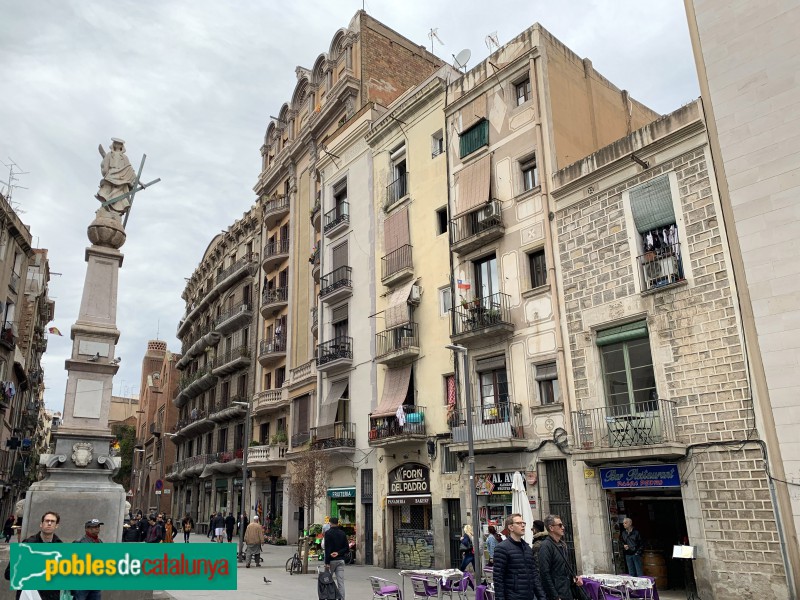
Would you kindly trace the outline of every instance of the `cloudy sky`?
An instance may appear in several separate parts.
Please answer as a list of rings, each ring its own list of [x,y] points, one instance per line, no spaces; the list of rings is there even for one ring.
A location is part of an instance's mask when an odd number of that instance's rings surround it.
[[[115,395],[138,394],[142,358],[148,339],[163,338],[174,352],[181,350],[174,333],[185,306],[179,295],[211,238],[239,217],[255,202],[253,188],[260,169],[259,149],[269,119],[293,93],[296,66],[312,67],[317,55],[327,49],[337,28],[346,27],[362,0],[228,1],[123,1],[38,0],[6,3],[0,23],[0,75],[3,91],[0,103],[0,161],[12,159],[25,171],[11,199],[31,229],[35,245],[49,250],[51,270],[62,275],[52,277],[49,294],[56,300],[56,325],[65,337],[51,335],[45,360],[46,404],[53,409],[62,409],[66,379],[64,362],[71,352],[70,327],[77,317],[85,272],[86,228],[99,204],[94,198],[100,176],[98,144],[108,145],[112,136],[126,140],[128,156],[135,167],[146,153],[145,182],[160,176],[162,182],[137,196],[130,219],[119,283],[118,328],[123,332],[116,352],[123,360],[113,385]],[[699,96],[682,0],[567,0],[560,2],[517,0],[496,3],[470,0],[372,0],[365,2],[367,12],[415,42],[430,47],[428,31],[435,27],[444,45],[435,44],[434,53],[448,61],[463,48],[472,49],[471,67],[488,55],[484,37],[495,31],[503,44],[537,20],[614,83],[663,114]]]

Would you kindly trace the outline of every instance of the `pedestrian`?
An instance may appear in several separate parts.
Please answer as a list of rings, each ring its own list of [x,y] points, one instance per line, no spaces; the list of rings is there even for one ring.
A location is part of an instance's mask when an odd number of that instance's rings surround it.
[[[217,512],[211,524],[213,528],[214,534],[214,540],[219,543],[223,542],[225,531],[225,520],[222,512]]]
[[[194,522],[189,513],[187,512],[184,518],[181,523],[183,532],[184,540],[185,543],[189,543],[191,533],[194,527]]]
[[[151,524],[148,514],[148,517],[140,516],[138,524],[139,541],[146,542]]]
[[[488,525],[488,533],[485,544],[488,555],[488,561],[487,566],[492,566],[493,564],[494,554],[496,547],[502,540],[494,525]]]
[[[85,522],[85,535],[80,539],[75,541],[75,543],[102,543],[102,540],[99,538],[100,526],[105,524],[98,519],[92,519]],[[101,600],[101,592],[98,590],[75,590],[72,592],[74,600]]]
[[[583,586],[583,580],[576,575],[570,563],[568,550],[564,540],[565,528],[563,521],[559,515],[550,514],[545,517],[544,524],[548,535],[544,540],[539,550],[538,563],[542,586],[547,600],[574,600],[576,595],[581,592],[573,592],[573,586]]]
[[[13,535],[13,527],[15,523],[16,519],[12,513],[7,519],[4,524],[3,533],[5,537],[5,543],[9,543],[11,538]]]
[[[43,514],[39,527],[40,531],[22,541],[25,543],[64,543],[55,533],[60,523],[60,515],[52,511],[48,511]],[[61,592],[57,590],[38,590],[41,600],[59,600]],[[6,580],[10,580],[10,561],[6,568],[4,575]],[[18,590],[16,593],[16,600],[20,599],[22,591]]]
[[[157,516],[151,513],[148,517],[149,526],[147,535],[144,541],[147,543],[158,543],[162,542],[165,536],[165,532],[163,524],[160,520],[161,516]]]
[[[256,566],[260,567],[261,560],[260,556],[261,550],[261,546],[264,542],[263,530],[260,524],[258,515],[254,515],[251,523],[249,523],[243,536],[245,547],[245,563],[246,568],[250,568],[251,559],[255,554],[256,560]]]
[[[209,529],[207,537],[212,540],[214,540],[215,535],[214,524],[214,518],[215,520],[217,513],[213,511],[212,511],[209,518]]]
[[[544,592],[541,586],[538,569],[533,559],[533,551],[523,538],[525,531],[526,524],[519,513],[515,513],[508,516],[505,521],[506,528],[509,532],[509,536],[497,545],[494,551],[494,559],[492,577],[494,584],[495,600],[544,600]]]
[[[324,535],[324,561],[326,566],[333,574],[336,580],[336,584],[340,594],[341,600],[345,600],[345,593],[344,570],[346,556],[349,551],[349,541],[345,533],[339,525],[339,519],[331,516],[330,521],[331,528]]]
[[[232,513],[230,513],[225,517],[224,524],[228,543],[231,543],[234,531],[234,528],[236,524],[236,520]]]
[[[640,532],[633,528],[633,523],[631,518],[625,518],[623,521],[623,530],[621,533],[621,537],[623,544],[623,549],[629,575],[636,577],[643,577],[642,557],[643,551],[643,541]]]
[[[139,535],[138,521],[135,515],[132,520],[125,522],[123,526],[122,542],[140,542]]]
[[[166,519],[165,528],[165,534],[164,543],[173,543],[174,541],[175,528],[174,527],[173,519],[171,517]]]
[[[544,540],[548,535],[545,529],[544,522],[540,520],[534,520],[533,525],[531,530],[533,534],[533,541],[531,545],[534,556],[534,560],[538,566],[538,557],[539,551]]]
[[[460,571],[466,571],[467,567],[471,564],[474,572],[475,565],[474,558],[474,552],[473,531],[471,525],[468,524],[463,527],[463,534],[460,541],[460,550],[463,555],[462,561],[460,567]]]

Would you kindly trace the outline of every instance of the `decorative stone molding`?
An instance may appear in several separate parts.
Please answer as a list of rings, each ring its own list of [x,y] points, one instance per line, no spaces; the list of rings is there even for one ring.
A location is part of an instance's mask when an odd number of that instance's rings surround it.
[[[106,469],[112,471],[112,473],[116,472],[120,468],[121,464],[121,457],[116,456],[112,456],[102,455],[97,458],[97,462]]]
[[[88,466],[93,461],[93,452],[94,448],[92,443],[87,442],[79,442],[72,445],[73,452],[71,456],[72,461],[77,467],[84,468]]]
[[[52,468],[58,465],[58,464],[65,463],[67,459],[66,455],[62,454],[40,454],[39,464],[47,467],[48,468]]]

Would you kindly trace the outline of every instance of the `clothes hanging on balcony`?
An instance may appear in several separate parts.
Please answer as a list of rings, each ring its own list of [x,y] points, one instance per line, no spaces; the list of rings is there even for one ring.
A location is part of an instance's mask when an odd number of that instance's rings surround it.
[[[406,417],[403,405],[399,406],[395,414],[396,417],[399,425],[402,427],[405,425],[406,421]]]
[[[4,382],[0,382],[0,392],[5,399],[10,400],[14,398],[16,394],[15,383],[8,381]]]

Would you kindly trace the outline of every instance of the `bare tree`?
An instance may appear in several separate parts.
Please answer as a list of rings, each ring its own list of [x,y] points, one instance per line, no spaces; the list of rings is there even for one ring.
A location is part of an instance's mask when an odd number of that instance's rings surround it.
[[[313,521],[313,513],[316,502],[325,497],[327,490],[330,462],[328,454],[323,451],[315,450],[309,450],[292,459],[289,463],[290,478],[290,498],[296,504],[303,507],[306,527]],[[303,572],[308,573],[308,541],[306,537],[304,544]]]

